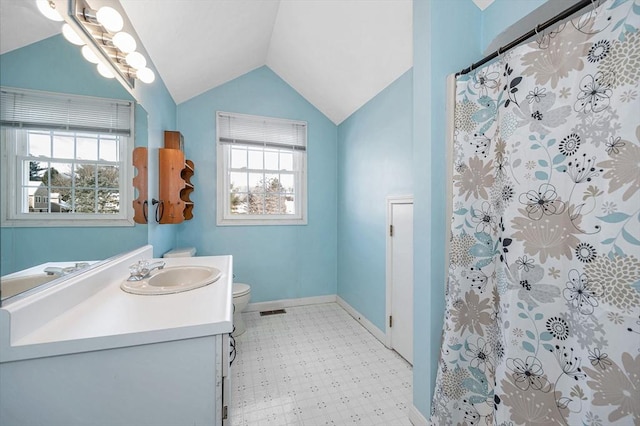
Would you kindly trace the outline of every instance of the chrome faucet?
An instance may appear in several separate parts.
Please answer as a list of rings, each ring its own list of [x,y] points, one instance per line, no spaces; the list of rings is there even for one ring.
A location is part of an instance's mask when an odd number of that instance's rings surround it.
[[[43,272],[48,275],[64,276],[68,274],[85,268],[89,266],[89,263],[84,262],[80,262],[75,264],[75,266],[64,267],[53,267],[53,266],[45,268]]]
[[[165,265],[165,261],[160,261],[150,264],[148,260],[141,260],[134,264],[129,267],[130,276],[126,281],[140,281],[149,277],[151,272],[156,269],[163,269]]]

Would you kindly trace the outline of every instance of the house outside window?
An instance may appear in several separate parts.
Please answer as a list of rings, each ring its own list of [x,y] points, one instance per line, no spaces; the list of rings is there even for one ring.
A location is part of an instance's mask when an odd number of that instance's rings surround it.
[[[307,122],[223,112],[218,112],[216,121],[217,135],[217,168],[218,174],[217,225],[302,225],[307,223],[306,215],[307,201],[306,170]]]
[[[131,203],[132,195],[130,156],[128,152],[132,150],[133,111],[131,102],[11,89],[2,87],[2,166],[6,171],[2,195],[2,225],[10,226],[133,226]]]

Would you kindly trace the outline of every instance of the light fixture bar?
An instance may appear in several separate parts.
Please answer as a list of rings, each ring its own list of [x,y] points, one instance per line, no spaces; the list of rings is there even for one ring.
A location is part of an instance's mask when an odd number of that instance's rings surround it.
[[[113,36],[110,31],[119,31],[125,23],[113,22],[109,22],[107,25],[99,19],[96,12],[89,6],[85,0],[69,0],[68,5],[68,15],[74,23],[73,27],[81,32],[84,37],[82,37],[87,43],[87,47],[93,51],[98,58],[102,58],[101,62],[110,69],[114,77],[130,88],[134,90],[136,71],[127,65],[125,61],[126,53],[120,51],[113,43]],[[107,18],[113,21],[115,15],[120,16],[120,21],[123,21],[121,16],[112,8],[108,8]],[[104,77],[107,73],[103,67],[100,72]]]

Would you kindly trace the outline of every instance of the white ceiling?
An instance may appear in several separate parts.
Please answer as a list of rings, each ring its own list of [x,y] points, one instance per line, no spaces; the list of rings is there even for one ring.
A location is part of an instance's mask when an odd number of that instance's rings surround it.
[[[340,123],[412,66],[412,0],[183,0],[120,0],[152,60],[174,99],[178,104],[265,64],[335,123]]]
[[[36,6],[35,0],[0,0],[0,54],[17,49],[52,36],[61,32],[61,23],[49,20],[41,15]]]
[[[173,98],[178,104],[261,66],[266,65],[335,123],[341,122],[395,80],[412,66],[412,0],[119,0]],[[35,0],[0,0],[0,52],[4,53],[59,33],[61,24],[42,17],[35,6]]]

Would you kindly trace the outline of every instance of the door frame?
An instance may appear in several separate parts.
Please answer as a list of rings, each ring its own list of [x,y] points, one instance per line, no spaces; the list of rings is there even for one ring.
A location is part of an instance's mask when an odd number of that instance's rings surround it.
[[[386,261],[385,265],[386,287],[385,329],[385,341],[384,343],[387,348],[392,349],[391,334],[391,328],[389,325],[389,316],[391,315],[392,305],[392,238],[390,235],[390,227],[392,223],[392,209],[394,204],[414,204],[414,199],[413,195],[399,195],[397,196],[387,196],[386,199],[387,209],[385,234],[386,232]]]

